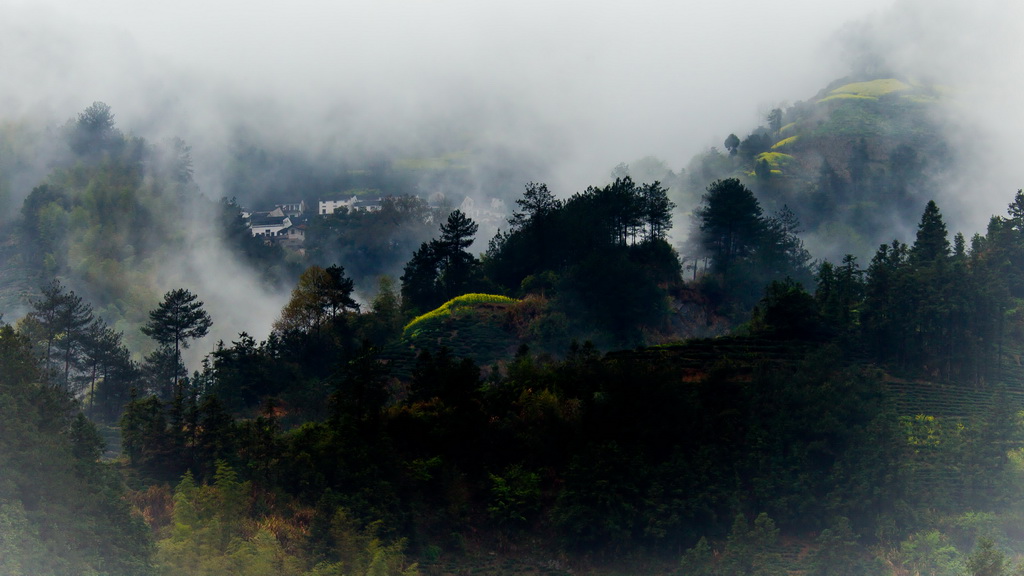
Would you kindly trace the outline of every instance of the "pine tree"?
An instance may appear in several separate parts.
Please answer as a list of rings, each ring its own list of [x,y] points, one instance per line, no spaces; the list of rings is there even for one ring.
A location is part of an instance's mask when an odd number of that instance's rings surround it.
[[[177,365],[181,365],[181,348],[188,348],[189,340],[201,338],[207,334],[212,324],[212,319],[203,307],[204,303],[188,290],[179,288],[167,292],[158,307],[150,312],[150,319],[141,329],[144,334],[151,337],[159,344],[169,350],[173,347],[173,362]],[[176,367],[172,376],[175,381],[186,374]]]
[[[921,218],[919,225],[916,239],[910,251],[911,261],[916,264],[933,263],[946,259],[950,254],[950,244],[947,230],[935,201],[929,201]]]

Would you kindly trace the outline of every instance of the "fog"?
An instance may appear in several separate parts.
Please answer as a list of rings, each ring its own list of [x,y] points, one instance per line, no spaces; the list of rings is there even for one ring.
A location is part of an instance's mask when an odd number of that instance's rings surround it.
[[[853,71],[890,70],[920,81],[945,86],[947,96],[940,111],[947,131],[946,136],[956,162],[956,174],[948,180],[936,182],[933,195],[940,207],[947,206],[944,215],[951,231],[963,231],[968,238],[976,232],[983,233],[991,215],[1003,215],[1015,192],[1024,185],[1024,174],[1019,159],[1024,151],[1024,143],[1019,136],[1024,130],[1024,110],[1018,105],[1023,79],[1016,72],[1024,55],[1024,5],[1006,0],[983,0],[976,2],[945,0],[929,2],[915,0],[896,2],[892,8],[846,25],[838,36],[845,49],[845,60]]]
[[[475,150],[492,162],[508,157],[521,172],[511,175],[518,189],[528,181],[545,181],[562,196],[605,182],[614,165],[653,155],[678,172],[699,151],[756,127],[771,108],[811,97],[830,81],[862,69],[883,70],[949,86],[953,97],[948,107],[951,142],[963,152],[962,176],[937,188],[935,198],[970,195],[970,209],[946,214],[951,230],[982,231],[989,214],[1002,213],[1022,179],[1018,169],[1024,117],[1013,99],[1018,92],[1024,7],[1008,0],[867,0],[851,4],[813,1],[679,3],[509,2],[383,0],[272,2],[181,1],[156,3],[121,0],[49,0],[22,2],[8,0],[0,3],[0,119],[30,118],[56,127],[97,99],[112,106],[121,130],[151,139],[179,135],[192,146],[198,184],[204,196],[219,198],[225,185],[225,149],[240,126],[270,145],[328,163],[358,151]],[[229,339],[244,329],[262,338],[287,295],[245,290],[237,272],[228,281],[201,264],[222,259],[214,246],[188,264],[209,301],[241,309],[214,314],[220,337]],[[13,192],[15,198],[30,191],[32,178],[24,178]],[[477,189],[485,197],[493,184],[482,174]],[[167,284],[181,277],[168,271]]]
[[[542,177],[566,195],[604,178],[615,164],[651,154],[678,168],[705,145],[719,145],[726,134],[753,126],[770,106],[810,96],[826,82],[846,73],[834,35],[844,24],[887,7],[892,0],[838,6],[809,1],[712,3],[698,7],[669,6],[664,3],[414,2],[410,1],[298,2],[286,10],[276,3],[183,2],[154,4],[111,0],[83,2],[52,1],[3,3],[4,73],[3,100],[7,111],[33,110],[65,119],[97,99],[112,105],[123,128],[148,133],[164,130],[191,142],[198,158],[215,157],[229,127],[244,120],[278,141],[314,149],[339,143],[397,144],[463,137],[476,143],[528,150],[546,160],[546,174],[522,174],[523,181]]]

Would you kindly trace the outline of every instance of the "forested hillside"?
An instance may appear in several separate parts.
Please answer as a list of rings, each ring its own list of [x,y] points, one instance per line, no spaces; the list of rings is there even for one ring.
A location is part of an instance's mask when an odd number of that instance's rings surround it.
[[[938,129],[925,120],[935,90],[893,79],[836,82],[808,103],[773,111],[766,126],[700,157],[701,166],[665,181],[635,181],[622,165],[610,179],[572,194],[529,181],[499,233],[486,239],[469,213],[419,197],[384,161],[378,176],[392,188],[372,210],[345,209],[309,219],[301,251],[250,233],[236,200],[210,201],[197,190],[188,145],[178,139],[156,145],[117,129],[110,107],[96,102],[54,134],[15,141],[22,151],[45,142],[59,152],[32,187],[1,246],[0,409],[0,570],[10,574],[67,575],[636,574],[995,575],[1024,570],[1024,366],[1024,192],[1007,193],[1008,210],[971,236],[952,232],[922,181],[947,159]],[[251,283],[287,292],[273,318],[249,318],[269,328],[202,345],[227,312],[196,287],[204,273],[236,287],[245,308]],[[277,171],[254,149],[237,153],[240,188],[257,186],[242,176],[274,173],[289,188],[333,186]],[[227,272],[196,266],[172,275],[165,263],[193,258],[215,232]],[[814,253],[803,229],[842,248],[837,259]],[[345,166],[335,174],[344,187],[368,184]],[[900,221],[903,236],[859,210]]]
[[[707,183],[719,178],[740,177],[755,191],[763,204],[773,212],[787,207],[796,213],[805,228],[803,236],[822,256],[838,260],[847,252],[865,258],[881,243],[890,241],[893,231],[916,219],[922,205],[931,200],[942,182],[958,171],[960,155],[946,137],[937,112],[946,92],[943,88],[903,79],[868,77],[839,79],[808,100],[772,109],[761,124],[742,137],[730,133],[720,149],[714,147],[691,160],[676,191],[688,190],[690,199],[697,198]],[[947,210],[960,210],[965,199],[949,196]],[[695,204],[683,195],[677,202],[689,208]]]

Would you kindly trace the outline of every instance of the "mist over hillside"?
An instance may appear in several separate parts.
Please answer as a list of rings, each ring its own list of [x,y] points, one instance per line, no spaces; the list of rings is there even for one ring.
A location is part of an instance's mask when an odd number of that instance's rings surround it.
[[[1018,185],[1014,165],[1022,120],[1010,104],[1014,81],[1003,74],[1021,53],[1016,37],[1021,7],[993,0],[963,6],[956,2],[887,1],[836,8],[803,1],[768,7],[753,3],[666,12],[664,6],[639,4],[626,9],[570,3],[537,11],[529,4],[499,3],[485,7],[453,1],[425,7],[403,2],[347,4],[345,8],[310,3],[286,12],[259,1],[240,13],[226,5],[179,4],[158,9],[109,0],[97,4],[5,2],[0,4],[3,152],[0,156],[0,217],[9,221],[54,164],[59,127],[95,100],[110,104],[122,131],[157,143],[178,136],[191,146],[195,184],[205,198],[235,197],[247,209],[299,195],[318,196],[357,187],[360,174],[384,165],[394,177],[387,193],[444,194],[455,207],[467,195],[484,204],[497,197],[509,206],[528,181],[546,182],[561,197],[607,181],[615,165],[652,156],[682,177],[692,156],[762,122],[768,110],[804,99],[842,74],[889,74],[947,86],[951,95],[936,109],[937,121],[954,151],[957,168],[919,193],[951,207],[947,216],[953,230],[979,231]],[[259,284],[240,269],[225,283],[209,263],[229,260],[205,233],[202,250],[163,267],[161,286],[193,283],[209,290],[207,299],[228,305],[217,328],[225,339],[244,330],[260,334],[268,329],[264,319],[283,304],[288,294],[238,291]],[[689,221],[676,218],[675,239],[686,238]],[[475,249],[482,250],[492,230],[483,229]],[[405,166],[435,167],[410,175]],[[893,236],[906,238],[912,230],[893,230]],[[976,40],[979,27],[986,29],[985,42]],[[942,201],[970,195],[970,202]]]
[[[438,576],[457,573],[783,575],[1024,575],[1024,190],[1020,63],[1024,58],[1024,4],[1001,0],[874,0],[839,4],[808,0],[724,3],[356,0],[299,2],[0,0],[0,574],[145,576],[226,574]]]

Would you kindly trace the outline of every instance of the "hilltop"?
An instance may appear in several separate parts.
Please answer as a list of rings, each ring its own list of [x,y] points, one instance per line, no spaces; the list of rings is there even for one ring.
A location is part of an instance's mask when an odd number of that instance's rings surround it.
[[[815,256],[839,259],[845,251],[864,258],[880,244],[892,240],[894,224],[913,220],[927,201],[934,198],[934,184],[955,168],[956,156],[946,140],[939,112],[949,90],[900,78],[883,77],[879,78],[847,78],[836,80],[807,100],[771,110],[763,124],[750,131],[744,139],[731,134],[724,144],[724,152],[715,147],[698,155],[689,164],[682,186],[680,206],[691,205],[711,180],[736,176],[755,191],[767,210],[792,209],[803,226],[805,240],[816,248]]]

